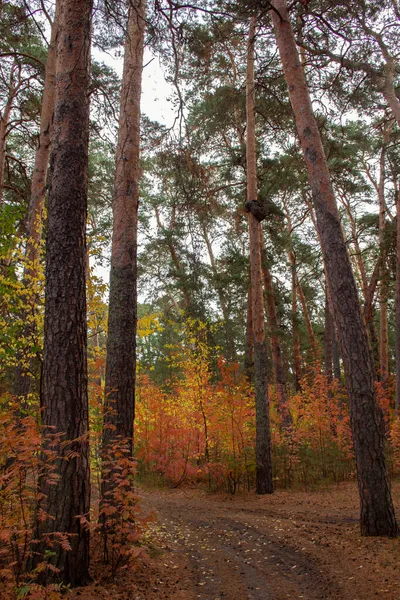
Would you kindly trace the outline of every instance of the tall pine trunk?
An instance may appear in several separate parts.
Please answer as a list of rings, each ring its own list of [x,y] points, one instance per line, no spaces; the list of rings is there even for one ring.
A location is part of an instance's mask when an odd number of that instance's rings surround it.
[[[267,350],[265,340],[265,333],[263,299],[261,254],[260,241],[260,223],[250,211],[248,217],[250,244],[250,263],[253,333],[254,379],[256,410],[256,490],[258,494],[272,493],[273,489],[270,440],[270,422],[267,377]],[[247,198],[249,202],[257,200],[256,150],[255,141],[255,106],[254,65],[254,45],[256,22],[256,18],[252,17],[250,25],[247,52],[246,111],[247,121],[247,142],[246,151],[247,173]]]
[[[89,530],[82,525],[79,516],[88,516],[90,507],[90,485],[88,428],[86,294],[86,240],[89,110],[88,93],[90,76],[91,0],[60,0],[60,34],[57,52],[57,69],[54,120],[54,135],[51,159],[51,174],[49,195],[46,256],[46,284],[44,350],[43,400],[44,449],[55,452],[55,472],[51,486],[45,476],[40,480],[41,507],[48,516],[38,524],[39,543],[36,564],[43,559],[53,564],[59,571],[42,572],[40,579],[59,581],[73,586],[86,584],[89,579]],[[67,535],[71,550],[56,540],[50,553],[45,553],[48,548],[48,537],[57,539],[57,531]],[[62,441],[54,444],[48,439],[58,434]]]
[[[321,138],[313,111],[303,68],[300,62],[285,0],[273,0],[274,9],[270,12],[285,77],[288,87],[312,193],[317,219],[317,223],[332,300],[334,319],[338,332],[343,359],[350,406],[350,415],[361,504],[360,526],[362,534],[394,536],[398,533],[384,453],[384,431],[382,414],[377,405],[374,388],[374,368],[365,325],[362,316],[356,287],[340,224],[340,220]]]
[[[135,394],[137,295],[137,236],[140,166],[139,162],[140,144],[140,107],[145,19],[145,0],[135,0],[129,6],[125,48],[123,78],[121,95],[113,206],[113,231],[111,261],[109,309],[106,373],[105,384],[106,389],[105,404],[106,409],[103,436],[104,449],[114,440],[119,439],[126,441],[132,452]]]

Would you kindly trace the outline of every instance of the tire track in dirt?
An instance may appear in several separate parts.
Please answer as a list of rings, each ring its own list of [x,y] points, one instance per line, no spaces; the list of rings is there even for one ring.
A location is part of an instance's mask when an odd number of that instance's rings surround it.
[[[277,600],[296,599],[315,600],[347,598],[340,586],[324,569],[316,557],[280,538],[278,524],[260,519],[261,514],[248,514],[244,510],[235,511],[225,506],[208,506],[207,501],[202,505],[199,501],[171,496],[165,497],[149,496],[148,500],[158,510],[162,536],[171,551],[186,558],[195,596],[202,600]]]

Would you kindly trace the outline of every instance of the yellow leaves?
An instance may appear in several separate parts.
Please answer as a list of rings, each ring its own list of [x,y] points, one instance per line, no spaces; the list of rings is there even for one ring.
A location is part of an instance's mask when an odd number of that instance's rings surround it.
[[[163,328],[160,323],[160,313],[151,313],[145,315],[138,320],[137,327],[137,334],[139,338],[144,338],[152,335],[163,330]]]

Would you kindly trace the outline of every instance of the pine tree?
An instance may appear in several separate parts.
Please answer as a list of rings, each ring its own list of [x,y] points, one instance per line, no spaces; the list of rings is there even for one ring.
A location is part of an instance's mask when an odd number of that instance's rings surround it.
[[[42,476],[40,483],[40,508],[44,517],[38,524],[39,543],[35,549],[34,564],[48,560],[57,570],[42,571],[39,578],[46,581],[53,580],[73,585],[85,585],[89,580],[89,532],[80,519],[89,518],[90,500],[90,487],[86,345],[86,241],[88,140],[89,122],[89,106],[88,99],[92,1],[88,0],[59,0],[60,34],[57,52],[57,71],[54,119],[54,136],[51,157],[51,172],[49,196],[46,253],[46,284],[43,389],[43,404],[44,452],[54,455],[54,473],[51,480]],[[51,551],[47,553],[49,540],[53,540]]]
[[[362,535],[377,535],[396,536],[398,530],[391,495],[384,453],[384,435],[382,415],[376,403],[374,387],[374,368],[366,330],[362,317],[355,283],[340,224],[340,220],[324,150],[312,107],[303,67],[300,62],[285,0],[274,0],[271,16],[284,74],[287,84],[313,197],[317,223],[331,295],[335,322],[338,332],[342,354],[350,405],[350,414],[355,452],[358,482],[361,504],[360,526]]]

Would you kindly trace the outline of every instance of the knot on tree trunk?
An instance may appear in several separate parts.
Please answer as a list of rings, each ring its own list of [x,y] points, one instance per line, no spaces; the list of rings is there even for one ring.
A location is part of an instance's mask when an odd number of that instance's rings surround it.
[[[267,211],[265,205],[262,201],[258,200],[250,200],[246,202],[244,207],[246,211],[251,213],[259,222],[263,221],[267,215]]]

